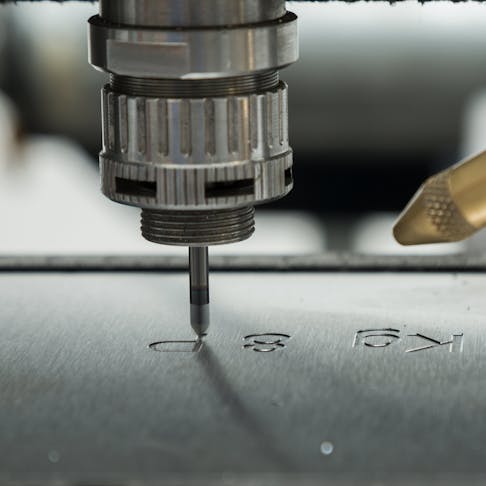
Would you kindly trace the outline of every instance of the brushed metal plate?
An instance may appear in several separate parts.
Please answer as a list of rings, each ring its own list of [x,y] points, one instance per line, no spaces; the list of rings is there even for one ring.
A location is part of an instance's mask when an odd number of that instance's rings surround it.
[[[18,481],[117,482],[161,482],[219,480],[252,478],[248,484],[282,484],[285,479],[343,484],[380,479],[430,483],[435,479],[468,480],[483,478],[486,471],[486,274],[382,273],[228,273],[212,275],[212,325],[207,342],[193,353],[184,345],[181,352],[157,352],[149,344],[193,339],[188,320],[188,278],[182,274],[92,273],[0,274],[0,478]]]

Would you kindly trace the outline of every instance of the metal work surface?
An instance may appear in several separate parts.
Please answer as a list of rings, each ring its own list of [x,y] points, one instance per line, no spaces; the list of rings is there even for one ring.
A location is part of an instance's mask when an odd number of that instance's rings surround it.
[[[375,479],[430,482],[436,478],[479,479],[486,470],[486,390],[483,385],[486,374],[485,274],[383,273],[216,273],[213,278],[213,314],[211,331],[203,347],[188,343],[160,343],[193,339],[186,304],[187,276],[176,273],[5,273],[0,274],[0,354],[0,458],[0,478],[4,480],[102,484],[138,482],[215,481],[224,473],[235,481],[251,478],[251,484],[282,484],[282,479],[330,480],[331,484]]]
[[[428,272],[486,272],[486,255],[478,254],[462,254],[425,256],[383,255],[371,255],[352,253],[322,253],[324,254],[287,256],[249,255],[211,256],[210,266],[212,270],[223,272],[240,271],[277,272],[415,272],[421,271]],[[59,256],[17,256],[0,256],[0,272],[54,272],[58,271],[91,272],[95,271],[108,272],[155,272],[180,271],[187,269],[187,258],[178,256],[155,256],[141,255],[125,256],[121,255],[79,256],[75,255]]]

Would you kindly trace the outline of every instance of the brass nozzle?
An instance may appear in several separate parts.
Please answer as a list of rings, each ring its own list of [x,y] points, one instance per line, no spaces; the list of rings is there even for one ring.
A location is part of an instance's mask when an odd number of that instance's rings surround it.
[[[486,151],[467,159],[450,168],[431,177],[422,185],[399,217],[393,229],[395,239],[403,245],[412,245],[460,241],[469,237],[486,225]]]

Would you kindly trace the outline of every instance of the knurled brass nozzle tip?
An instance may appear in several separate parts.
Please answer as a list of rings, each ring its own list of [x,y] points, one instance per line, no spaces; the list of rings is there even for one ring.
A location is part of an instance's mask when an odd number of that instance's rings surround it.
[[[486,225],[486,151],[477,156],[470,158],[447,170],[439,173],[429,179],[422,185],[399,217],[393,229],[394,238],[402,245],[414,245],[447,242],[452,242],[464,240]]]
[[[413,245],[435,243],[449,241],[434,222],[427,209],[426,198],[424,191],[424,186],[422,186],[415,195],[400,216],[393,229],[393,233],[396,240],[403,245]]]

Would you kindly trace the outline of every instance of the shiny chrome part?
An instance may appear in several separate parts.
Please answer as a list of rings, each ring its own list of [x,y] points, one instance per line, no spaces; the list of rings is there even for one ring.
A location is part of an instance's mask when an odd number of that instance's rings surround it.
[[[162,211],[142,209],[141,226],[142,234],[146,240],[156,243],[180,246],[206,246],[233,243],[248,239],[254,233],[254,207],[249,206],[235,209],[221,209],[210,211]]]
[[[131,27],[108,24],[96,15],[89,20],[90,50],[90,63],[100,70],[120,75],[159,78],[201,79],[238,76],[264,70],[271,70],[284,67],[296,61],[298,57],[297,28],[297,16],[288,12],[283,18],[270,22],[229,27],[224,29],[219,28],[159,29],[140,27]]]
[[[143,208],[143,236],[153,241],[183,245],[180,231],[174,239],[172,219],[166,216],[171,211],[202,211],[188,214],[192,230],[198,217],[206,218],[208,211],[238,210],[283,197],[293,188],[292,151],[289,144],[287,86],[279,81],[278,69],[295,61],[298,56],[296,16],[285,11],[285,0],[264,0],[154,1],[147,0],[138,2],[101,1],[100,16],[90,19],[90,60],[95,67],[111,73],[110,84],[103,89],[103,149],[100,155],[103,193],[114,201]],[[214,225],[201,232],[200,239],[186,230],[187,245],[199,244],[202,239],[212,245],[247,238],[253,231],[253,219],[232,215],[230,227],[220,227],[221,237],[214,237]],[[242,227],[234,229],[233,220],[242,220]],[[227,213],[223,212],[218,219],[227,221]]]
[[[287,85],[279,81],[279,70],[298,59],[297,17],[285,9],[285,0],[130,0],[124,1],[100,0],[100,15],[89,19],[90,61],[94,67],[110,74],[110,83],[102,91],[103,121],[103,148],[100,159],[103,193],[114,201],[142,208],[142,235],[151,242],[190,247],[191,289],[197,288],[198,266],[203,265],[207,285],[207,246],[241,241],[251,236],[254,230],[254,206],[285,196],[293,187],[291,150],[288,137]],[[204,334],[209,323],[209,302],[202,302],[191,290],[191,322],[198,336]]]
[[[110,84],[112,91],[133,96],[146,96],[149,92],[151,97],[168,98],[192,98],[221,97],[257,93],[271,90],[277,86],[279,81],[279,71],[265,71],[242,76],[227,78],[212,78],[201,80],[164,79],[152,78],[141,78],[126,76],[111,75]]]
[[[121,203],[152,209],[206,209],[231,208],[262,203],[284,196],[292,189],[292,151],[289,145],[288,130],[287,87],[283,82],[272,90],[262,93],[212,98],[159,98],[131,96],[114,92],[108,86],[103,89],[103,117],[104,121],[103,148],[100,158],[102,173],[102,190],[107,197]]]
[[[192,0],[173,0],[169,1],[153,0],[100,0],[100,17],[114,23],[135,26],[139,25],[157,27],[163,26],[178,27],[207,27],[240,25],[264,22],[278,19],[285,14],[285,3],[281,0]]]

